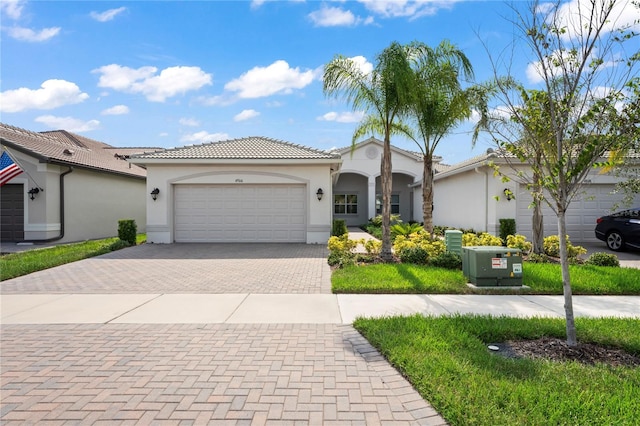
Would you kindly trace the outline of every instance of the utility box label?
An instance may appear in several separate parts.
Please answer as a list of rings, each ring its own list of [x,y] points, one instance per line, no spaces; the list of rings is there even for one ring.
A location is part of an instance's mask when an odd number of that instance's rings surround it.
[[[505,258],[492,258],[492,269],[507,269],[508,265],[507,259]]]
[[[516,274],[522,274],[522,264],[520,263],[515,263],[512,265],[513,269],[513,273]]]

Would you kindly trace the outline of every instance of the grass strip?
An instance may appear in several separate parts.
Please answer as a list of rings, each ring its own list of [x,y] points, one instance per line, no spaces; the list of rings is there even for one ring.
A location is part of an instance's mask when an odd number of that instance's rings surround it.
[[[0,258],[0,281],[6,280],[64,264],[100,255],[119,249],[126,247],[117,237],[98,240],[93,240],[76,243],[66,244],[39,249],[28,250],[21,252],[4,255]],[[146,234],[138,234],[136,243],[140,244],[146,240]]]
[[[466,286],[467,281],[461,271],[409,264],[372,264],[352,266],[335,270],[332,275],[332,288],[334,293],[403,294],[466,294],[474,291]],[[573,293],[577,295],[640,295],[640,269],[607,267],[587,265],[571,265],[570,270]],[[523,266],[523,284],[531,288],[519,290],[517,292],[529,294],[562,295],[561,269],[559,264],[538,264],[525,262]],[[504,289],[490,289],[491,294],[513,294],[514,290]]]
[[[462,293],[467,289],[465,280],[461,271],[407,264],[372,264],[363,266],[351,266],[341,269],[336,269],[332,275],[332,288],[334,293],[367,293],[371,294],[380,293],[408,294],[415,293]]]
[[[491,353],[487,348],[487,344],[519,339],[536,339],[544,336],[564,338],[564,321],[559,319],[527,319],[481,316],[427,317],[417,315],[409,317],[398,317],[378,319],[359,319],[353,324],[413,385],[422,396],[452,425],[478,425],[499,424],[538,425],[547,424],[636,425],[640,414],[640,369],[635,368],[523,359],[510,359]],[[640,356],[640,319],[591,319],[581,318],[576,320],[579,342],[587,342],[622,348]]]

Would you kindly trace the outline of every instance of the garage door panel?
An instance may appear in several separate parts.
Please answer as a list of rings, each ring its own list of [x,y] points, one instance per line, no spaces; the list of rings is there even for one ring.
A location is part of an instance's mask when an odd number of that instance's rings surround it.
[[[306,185],[176,185],[175,190],[175,242],[306,242]]]
[[[585,186],[585,190],[573,199],[566,214],[567,232],[572,242],[578,243],[597,242],[594,232],[597,218],[609,213],[614,205],[622,200],[622,194],[613,194],[614,184],[592,184]],[[532,197],[525,187],[521,185],[516,199],[517,205],[517,216],[516,220],[517,232],[531,239],[532,233],[532,222],[533,208],[528,208],[532,201]],[[557,217],[554,211],[545,203],[543,206],[544,236],[558,235]]]

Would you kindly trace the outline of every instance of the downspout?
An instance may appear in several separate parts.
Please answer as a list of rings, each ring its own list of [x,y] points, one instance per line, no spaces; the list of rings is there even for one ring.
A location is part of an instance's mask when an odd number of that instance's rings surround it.
[[[63,238],[65,233],[65,221],[64,188],[64,177],[74,171],[72,166],[67,171],[59,175],[60,198],[59,202],[60,212],[60,233],[58,236],[46,239],[32,240],[25,240],[20,243],[46,243],[55,241],[59,240]]]

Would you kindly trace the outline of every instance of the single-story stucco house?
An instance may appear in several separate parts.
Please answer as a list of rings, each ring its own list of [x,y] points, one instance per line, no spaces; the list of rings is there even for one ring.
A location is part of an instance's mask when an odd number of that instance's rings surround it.
[[[485,231],[495,235],[499,235],[500,219],[507,218],[515,219],[517,232],[531,239],[532,235],[532,197],[525,184],[518,182],[517,171],[530,174],[530,167],[519,162],[514,158],[508,158],[490,149],[483,154],[441,170],[434,177],[434,224]],[[622,199],[622,194],[614,192],[616,183],[621,179],[610,173],[602,173],[600,169],[594,169],[588,175],[580,192],[572,201],[566,215],[567,232],[572,242],[586,243],[597,242],[594,231],[598,217],[608,214]],[[557,215],[545,204],[543,208],[544,224],[544,236],[557,235]],[[500,176],[495,176],[492,164],[497,165],[501,173],[510,177],[511,181],[503,182]],[[636,201],[640,201],[640,197],[636,197]]]
[[[327,152],[264,137],[244,138],[164,150],[159,152],[131,156],[129,162],[147,168],[147,241],[153,243],[194,242],[293,242],[326,244],[332,228],[332,187],[338,175],[342,161],[339,154]]]
[[[0,140],[2,149],[22,171],[0,187],[1,242],[31,241],[36,242],[68,242],[116,236],[119,219],[135,219],[139,232],[144,232],[146,224],[146,169],[128,162],[124,159],[134,152],[144,152],[139,148],[115,148],[104,143],[65,131],[34,132],[0,123]]]

